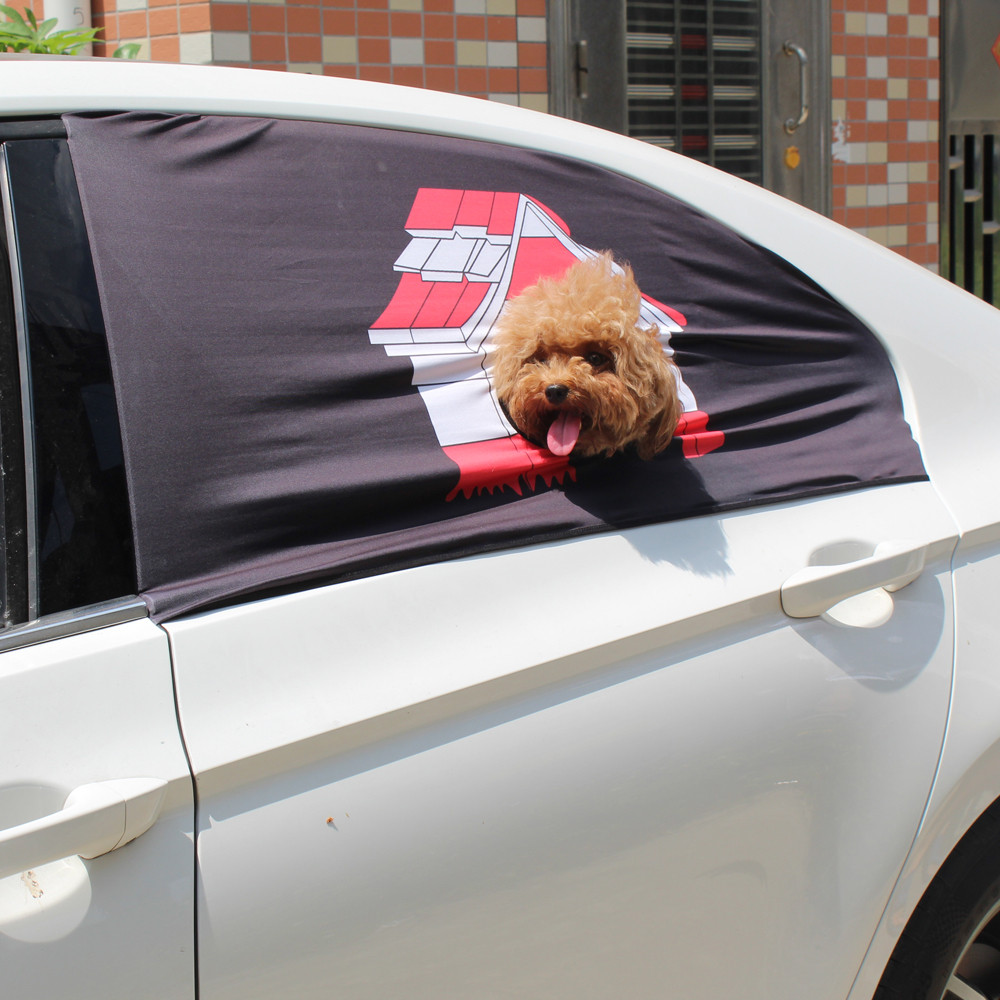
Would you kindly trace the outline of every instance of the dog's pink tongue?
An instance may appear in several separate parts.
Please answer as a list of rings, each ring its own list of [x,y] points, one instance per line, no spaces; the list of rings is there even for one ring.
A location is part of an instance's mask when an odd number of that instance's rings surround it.
[[[573,449],[579,437],[581,429],[581,420],[577,414],[570,412],[560,412],[549,428],[547,436],[547,447],[554,454],[560,456],[568,456]]]

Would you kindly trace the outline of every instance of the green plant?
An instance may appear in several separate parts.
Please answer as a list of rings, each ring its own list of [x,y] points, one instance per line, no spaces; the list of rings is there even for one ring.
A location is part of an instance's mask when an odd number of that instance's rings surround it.
[[[33,11],[26,7],[23,14],[11,7],[0,4],[0,11],[7,20],[0,22],[0,51],[58,54],[73,54],[97,39],[101,29],[55,30],[57,19],[51,18],[39,23]],[[113,55],[119,58],[135,58],[140,48],[139,43],[126,43],[118,48]]]

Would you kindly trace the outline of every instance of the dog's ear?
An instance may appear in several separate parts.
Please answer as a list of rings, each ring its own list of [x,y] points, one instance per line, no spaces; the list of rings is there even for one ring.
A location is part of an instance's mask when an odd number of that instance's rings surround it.
[[[635,442],[638,457],[643,460],[649,460],[666,449],[671,441],[682,413],[682,407],[676,392],[676,383],[670,374],[670,384],[664,394],[664,404],[650,420],[642,437]]]

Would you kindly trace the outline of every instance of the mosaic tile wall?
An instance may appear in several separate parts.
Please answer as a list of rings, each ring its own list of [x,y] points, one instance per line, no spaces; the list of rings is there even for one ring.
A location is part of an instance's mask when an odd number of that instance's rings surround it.
[[[938,265],[939,145],[939,0],[832,0],[833,198],[834,219],[936,271]]]
[[[139,41],[143,47],[141,57],[157,60],[220,64],[341,76],[408,85],[483,97],[547,111],[547,89],[545,0],[261,0],[93,0],[93,25],[103,27],[108,44],[95,46],[95,54],[109,54],[120,41]]]

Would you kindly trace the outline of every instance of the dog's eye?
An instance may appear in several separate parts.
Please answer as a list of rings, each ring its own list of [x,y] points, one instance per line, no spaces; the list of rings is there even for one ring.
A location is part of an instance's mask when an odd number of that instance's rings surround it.
[[[591,351],[584,356],[584,360],[592,367],[596,369],[603,369],[611,366],[611,358],[607,355],[597,351]]]

